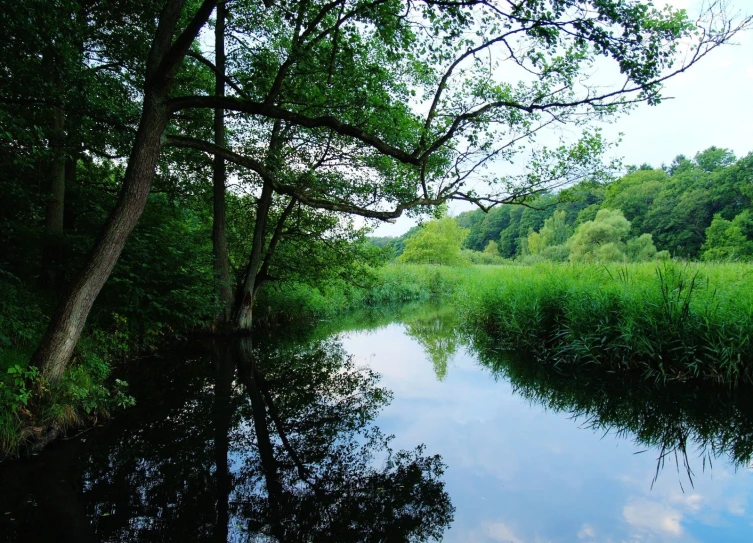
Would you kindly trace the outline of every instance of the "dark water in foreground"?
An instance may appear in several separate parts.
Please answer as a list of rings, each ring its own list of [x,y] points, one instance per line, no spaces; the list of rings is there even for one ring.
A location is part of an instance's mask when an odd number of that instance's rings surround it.
[[[646,384],[638,377],[564,367],[545,370],[529,362],[504,358],[484,336],[468,337],[458,332],[448,308],[422,307],[395,316],[373,315],[324,324],[320,329],[273,341],[260,337],[232,344],[187,344],[160,358],[139,361],[130,384],[138,405],[102,427],[56,445],[30,461],[0,464],[0,541],[418,541],[436,539],[456,542],[753,542],[753,395],[679,384],[669,388]]]

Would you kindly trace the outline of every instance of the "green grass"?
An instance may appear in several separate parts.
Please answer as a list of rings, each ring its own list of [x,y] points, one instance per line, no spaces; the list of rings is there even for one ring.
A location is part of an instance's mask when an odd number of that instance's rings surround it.
[[[366,288],[333,284],[314,290],[292,286],[269,297],[268,302],[282,313],[328,319],[352,309],[415,301],[439,300],[453,304],[467,333],[482,331],[493,339],[497,350],[523,355],[538,363],[558,366],[598,364],[609,370],[637,372],[656,382],[700,380],[733,386],[753,381],[753,265],[738,263],[698,263],[664,262],[614,265],[556,264],[451,267],[424,265],[392,265],[377,269]]]
[[[609,266],[556,264],[502,268],[486,276],[484,281],[468,280],[461,302],[463,309],[462,319],[469,330],[480,329],[494,338],[498,350],[530,355],[538,362],[552,364],[602,365],[614,370],[639,370],[647,378],[663,381],[701,379],[732,385],[753,381],[753,266],[742,264],[689,264],[669,262],[657,264],[634,264]]]
[[[392,264],[373,270],[369,277],[364,277],[361,285],[346,284],[342,281],[332,281],[314,288],[294,283],[271,285],[260,293],[254,308],[256,320],[274,322],[313,319],[327,319],[342,313],[363,308],[448,298],[458,294],[459,289],[478,274],[483,275],[489,270],[489,266],[459,267],[424,265],[402,265]]]

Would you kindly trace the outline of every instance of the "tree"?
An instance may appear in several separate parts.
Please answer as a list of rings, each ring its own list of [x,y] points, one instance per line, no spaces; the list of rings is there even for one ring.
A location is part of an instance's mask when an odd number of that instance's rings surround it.
[[[651,234],[643,234],[637,237],[629,239],[626,243],[625,254],[628,260],[632,262],[646,262],[658,259],[664,259],[668,257],[668,253],[664,251],[659,254],[653,242]]]
[[[567,243],[571,250],[569,258],[573,262],[614,261],[625,259],[625,246],[623,241],[630,230],[630,224],[620,210],[601,209],[596,215],[595,219],[579,225],[574,234]]]
[[[552,216],[544,221],[544,225],[540,231],[541,239],[543,248],[566,244],[571,234],[571,229],[567,223],[566,218],[566,214],[564,210],[557,210]]]
[[[718,169],[727,167],[733,164],[737,160],[734,154],[731,150],[725,149],[721,149],[714,146],[696,154],[694,158],[697,165],[706,172],[712,172]]]
[[[669,180],[669,176],[662,170],[648,170],[640,169],[627,175],[608,185],[605,199],[602,205],[607,208],[614,209],[620,209],[631,223],[632,231],[635,235],[645,232],[644,222],[649,210],[657,196]]]
[[[466,263],[461,254],[461,248],[468,231],[458,226],[454,219],[449,217],[425,223],[418,234],[406,240],[405,250],[398,259],[398,262],[447,265],[461,265]]]
[[[703,251],[702,256],[704,260],[746,260],[753,257],[753,242],[744,234],[744,230],[749,230],[752,222],[750,212],[746,210],[731,221],[725,220],[720,214],[716,214],[706,232],[706,240],[702,247]]]
[[[545,252],[553,259],[558,261],[562,259],[560,254],[562,250],[552,248],[564,246],[570,236],[571,230],[566,221],[566,212],[563,210],[556,210],[553,215],[545,220],[544,224],[539,232],[533,231],[528,234],[527,241],[527,250],[529,254],[536,255],[541,255],[547,258],[544,254]]]
[[[120,198],[85,266],[62,299],[34,358],[47,379],[58,380],[66,367],[96,297],[106,281],[146,203],[170,119],[200,117],[200,111],[224,109],[253,120],[283,121],[315,135],[330,133],[361,150],[364,163],[385,173],[383,185],[361,181],[356,185],[323,183],[313,195],[304,187],[279,183],[254,151],[242,154],[207,142],[181,140],[186,145],[250,168],[280,192],[306,205],[382,219],[396,218],[408,209],[439,204],[451,198],[470,201],[486,209],[502,203],[519,201],[533,192],[578,179],[596,167],[603,144],[597,132],[588,132],[574,145],[533,152],[530,170],[519,178],[490,179],[490,191],[483,195],[468,187],[494,158],[509,159],[521,144],[554,123],[598,120],[639,100],[658,104],[663,81],[685,70],[750,23],[730,24],[725,17],[710,17],[709,27],[699,34],[683,12],[659,11],[639,2],[579,0],[524,1],[505,10],[484,4],[409,4],[362,1],[283,5],[240,2],[233,7],[243,45],[252,47],[251,63],[226,72],[238,91],[237,96],[175,95],[181,91],[178,76],[189,50],[215,8],[215,1],[165,0],[145,60],[140,121],[129,157]],[[599,54],[612,59],[625,80],[613,90],[590,86],[580,75]],[[496,77],[499,62],[516,63],[535,75],[533,83],[512,84]],[[413,32],[414,18],[404,14],[414,7],[431,32]],[[414,91],[428,106],[423,117],[408,108]],[[694,39],[685,61],[673,65],[683,39]],[[363,107],[338,115],[343,96],[349,105],[362,98]],[[304,73],[309,73],[309,85],[288,86]],[[277,100],[285,89],[287,105]],[[492,62],[475,62],[487,54]]]
[[[221,326],[226,326],[230,320],[233,309],[233,297],[230,276],[226,228],[226,165],[225,160],[222,156],[216,155],[213,161],[213,224],[212,235],[214,268],[216,277],[217,300],[220,307],[218,322]],[[226,78],[225,30],[227,14],[227,7],[225,1],[217,4],[215,26],[215,96],[221,98],[225,96]],[[226,144],[225,111],[221,107],[214,110],[214,144],[223,148]]]

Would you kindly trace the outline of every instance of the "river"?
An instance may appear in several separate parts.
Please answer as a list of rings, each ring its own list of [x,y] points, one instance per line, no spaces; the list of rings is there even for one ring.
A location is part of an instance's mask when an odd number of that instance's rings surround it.
[[[683,383],[663,386],[629,377],[559,367],[543,371],[532,361],[510,360],[483,337],[459,331],[449,307],[428,306],[347,316],[312,329],[290,329],[271,339],[261,333],[240,343],[183,343],[162,354],[131,363],[129,381],[138,405],[80,436],[54,444],[35,458],[0,464],[0,541],[423,541],[524,543],[545,542],[749,542],[753,537],[753,471],[749,468],[753,445],[753,400],[748,390],[736,393]]]

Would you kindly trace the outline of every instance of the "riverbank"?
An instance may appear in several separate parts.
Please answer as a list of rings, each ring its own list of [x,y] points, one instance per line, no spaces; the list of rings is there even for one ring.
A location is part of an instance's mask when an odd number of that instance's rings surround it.
[[[415,300],[443,299],[456,307],[461,322],[468,331],[479,329],[494,339],[497,350],[529,355],[542,364],[598,364],[615,371],[640,371],[648,380],[665,381],[704,380],[733,387],[743,383],[753,383],[753,266],[749,264],[729,264],[666,262],[616,265],[581,265],[546,263],[529,266],[479,266],[453,267],[422,265],[391,265],[375,270],[370,288],[277,291],[266,307],[278,307],[282,315],[295,314],[287,308],[298,307],[297,314],[323,319],[354,308]]]
[[[58,383],[50,384],[42,379],[37,368],[29,364],[48,319],[49,308],[45,307],[43,299],[26,289],[20,283],[0,282],[0,434],[0,459],[37,452],[50,442],[75,430],[85,428],[109,417],[113,410],[133,405],[133,399],[127,394],[127,384],[111,376],[111,365],[138,351],[135,339],[128,331],[122,317],[115,315],[110,327],[94,326],[90,327],[77,346],[73,362]]]
[[[753,382],[753,267],[745,264],[690,264],[670,262],[657,264],[637,264],[617,266],[586,266],[548,265],[505,270],[465,289],[463,321],[467,327],[482,329],[492,337],[500,350],[531,354],[541,363],[555,365],[571,364],[584,365],[598,364],[615,371],[638,370],[646,379],[660,381],[684,381],[699,379],[730,386]]]
[[[317,287],[293,283],[271,285],[260,293],[255,310],[256,321],[263,326],[294,322],[300,324],[337,319],[351,311],[435,300],[451,304],[465,332],[483,331],[496,350],[528,355],[539,364],[555,367],[566,365],[600,365],[608,371],[640,372],[647,380],[683,382],[691,380],[706,381],[730,387],[753,382],[753,265],[667,262],[603,266],[544,263],[535,265],[475,266],[389,265],[369,271],[359,283],[331,280]],[[36,449],[58,435],[108,417],[112,410],[132,404],[124,382],[111,378],[111,366],[130,357],[154,341],[190,330],[196,323],[190,320],[184,330],[114,313],[94,321],[77,348],[74,362],[60,383],[50,388],[28,362],[48,319],[43,305],[9,282],[5,282],[0,315],[0,458]]]

